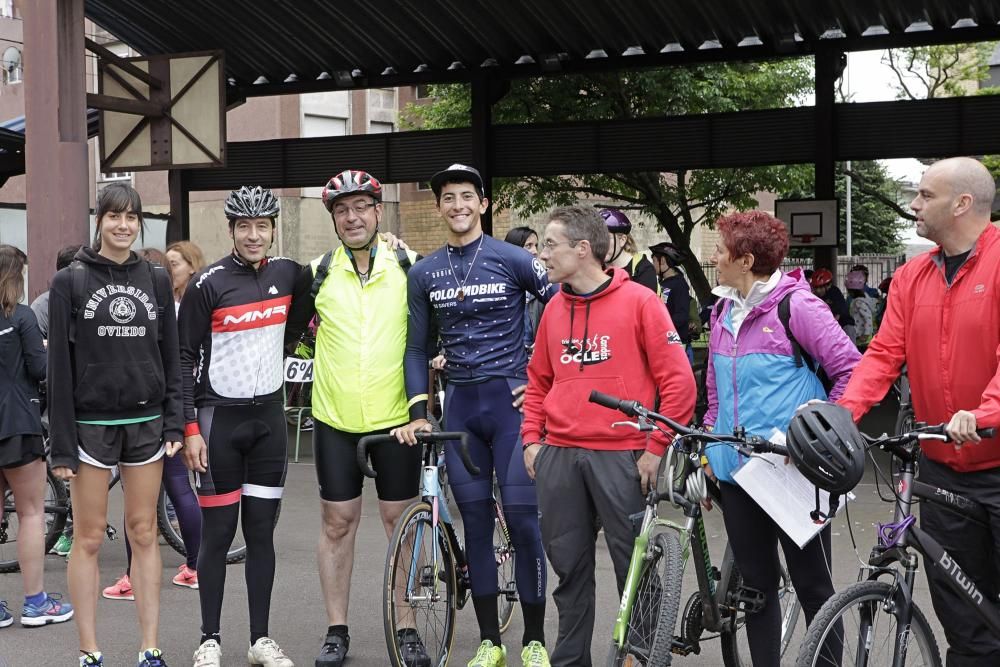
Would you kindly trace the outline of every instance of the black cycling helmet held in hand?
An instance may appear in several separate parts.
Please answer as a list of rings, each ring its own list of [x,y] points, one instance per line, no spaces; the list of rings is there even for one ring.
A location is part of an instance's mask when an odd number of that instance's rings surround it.
[[[230,222],[241,219],[270,218],[274,222],[280,211],[278,200],[270,189],[259,186],[244,186],[231,192],[224,205],[224,213]]]
[[[376,202],[382,202],[383,189],[380,181],[365,171],[348,169],[332,177],[325,186],[322,193],[322,200],[327,210],[332,211],[333,205],[336,200],[347,195],[368,195],[374,198]]]
[[[865,458],[865,441],[857,428],[849,411],[841,406],[826,402],[819,402],[806,405],[797,410],[790,423],[786,434],[786,443],[791,457],[798,470],[818,488],[834,494],[843,494],[854,488],[862,480]]]

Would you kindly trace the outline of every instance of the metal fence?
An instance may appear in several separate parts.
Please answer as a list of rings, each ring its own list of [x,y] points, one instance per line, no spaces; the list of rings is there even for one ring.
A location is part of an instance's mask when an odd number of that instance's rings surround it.
[[[840,288],[844,291],[844,278],[854,265],[865,265],[869,271],[868,286],[877,287],[883,279],[892,275],[895,270],[906,261],[905,255],[897,255],[861,254],[852,257],[838,256],[836,276],[836,281]],[[812,269],[815,261],[811,258],[785,258],[780,267],[783,272],[787,272],[797,268]],[[716,270],[714,265],[706,263],[701,266],[711,286],[716,284]]]

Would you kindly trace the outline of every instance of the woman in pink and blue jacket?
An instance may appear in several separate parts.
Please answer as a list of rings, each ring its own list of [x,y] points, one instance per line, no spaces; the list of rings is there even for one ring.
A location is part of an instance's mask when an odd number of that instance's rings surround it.
[[[815,296],[798,269],[784,275],[778,268],[789,247],[786,225],[766,212],[754,211],[723,216],[715,224],[721,235],[711,260],[716,265],[719,285],[712,292],[721,298],[712,311],[706,382],[709,406],[703,422],[719,433],[732,433],[736,426],[744,427],[747,433],[769,438],[775,429],[784,432],[797,407],[811,399],[836,399],[843,391],[860,355],[824,302]],[[733,472],[742,464],[742,456],[731,447],[717,446],[706,448],[711,474],[720,482],[724,519],[737,564],[748,587],[764,593],[764,606],[756,613],[748,614],[746,628],[754,667],[779,667],[781,620],[777,597],[780,567],[776,547],[780,542],[791,578],[808,623],[833,591],[830,566],[831,547],[829,526],[801,550],[733,479]],[[779,314],[779,304],[788,297],[788,324],[801,352],[799,360]],[[831,384],[829,395],[811,365],[824,372]],[[827,647],[837,655],[833,664],[839,664],[840,646]]]

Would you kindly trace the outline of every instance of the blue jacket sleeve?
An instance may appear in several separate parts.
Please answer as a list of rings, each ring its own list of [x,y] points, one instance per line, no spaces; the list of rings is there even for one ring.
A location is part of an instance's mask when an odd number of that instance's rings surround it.
[[[407,293],[408,315],[407,337],[404,361],[404,379],[411,422],[416,419],[426,418],[428,391],[428,356],[429,340],[431,336],[431,309],[427,292],[420,283],[417,271],[410,270],[407,277]]]
[[[557,286],[551,284],[548,280],[546,270],[539,260],[531,256],[527,251],[516,253],[516,259],[510,263],[518,284],[524,291],[537,297],[543,304],[548,302],[557,291]]]

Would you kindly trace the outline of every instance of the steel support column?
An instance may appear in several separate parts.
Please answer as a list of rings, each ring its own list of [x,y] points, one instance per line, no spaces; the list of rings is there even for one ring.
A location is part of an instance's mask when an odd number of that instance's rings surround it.
[[[491,202],[491,207],[482,215],[482,226],[485,233],[492,235],[493,230],[492,221],[493,208],[492,203],[492,143],[491,139],[492,131],[492,99],[489,75],[478,75],[471,81],[471,116],[473,164],[480,172],[483,178],[485,195]]]
[[[27,75],[24,81],[26,128],[27,233],[29,258],[29,295],[32,299],[47,288],[54,271],[56,254],[63,245],[87,242],[89,219],[89,166],[88,162],[84,28],[84,0],[25,0],[19,3],[24,21],[24,53]]]
[[[835,163],[837,139],[835,117],[835,98],[836,82],[843,70],[846,63],[845,53],[836,50],[822,49],[815,55],[815,135],[816,149],[815,153],[814,194],[817,199],[835,199]],[[828,268],[836,274],[838,247],[814,248],[814,259],[816,268]],[[837,225],[839,241],[839,215]]]
[[[187,171],[179,169],[168,170],[168,189],[170,212],[167,224],[166,235],[166,241],[167,245],[180,241],[190,239],[190,223],[189,190],[187,183]]]

